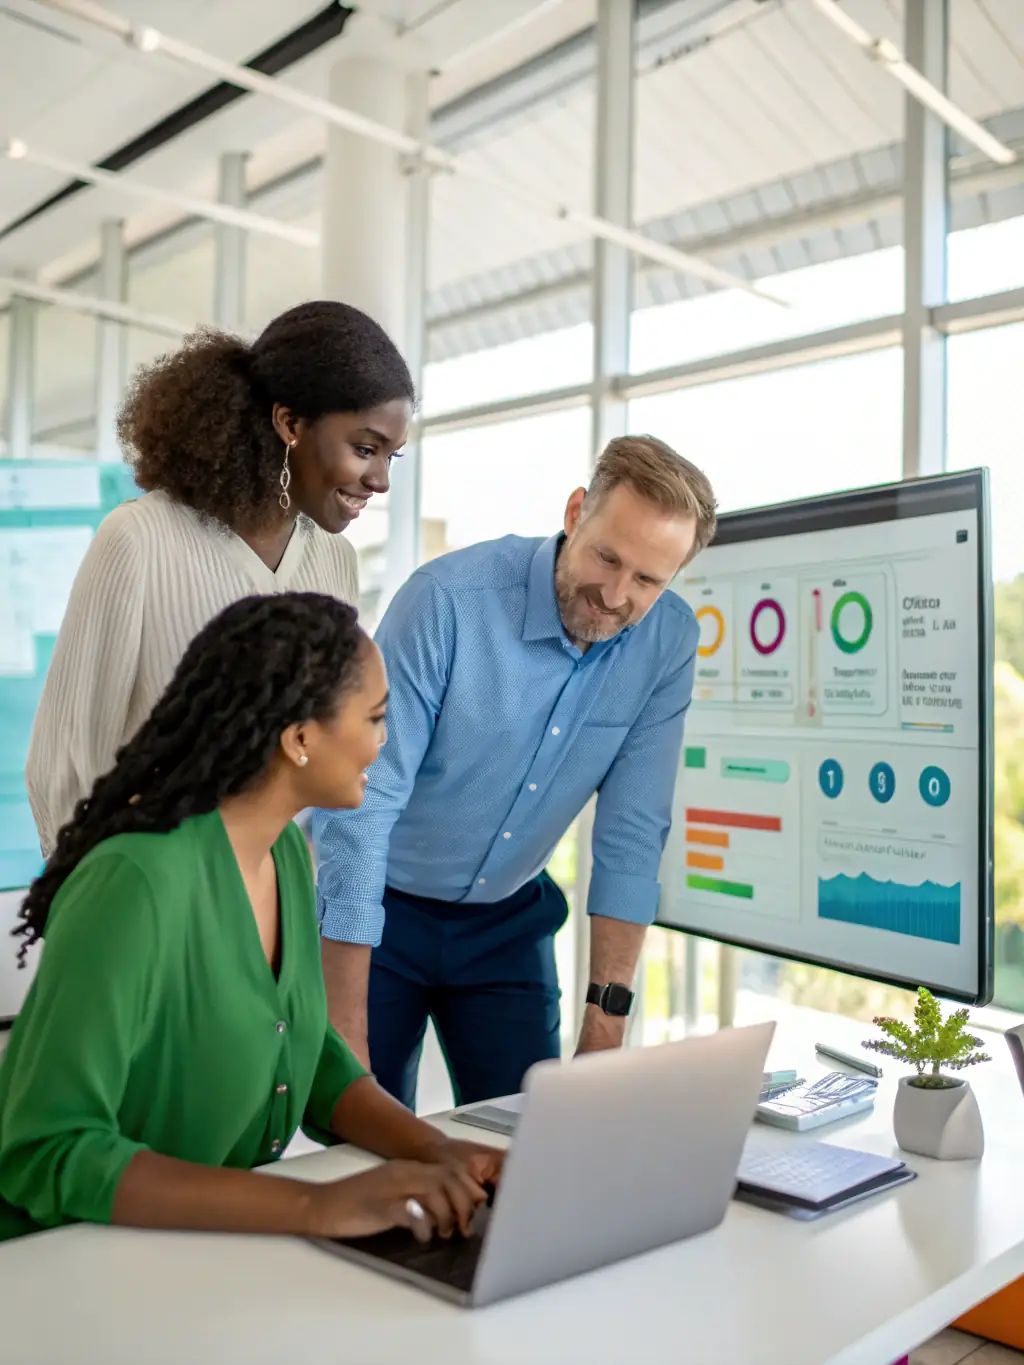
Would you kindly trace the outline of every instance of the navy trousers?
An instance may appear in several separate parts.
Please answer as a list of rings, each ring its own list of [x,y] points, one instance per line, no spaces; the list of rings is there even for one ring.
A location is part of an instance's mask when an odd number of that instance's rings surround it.
[[[525,1073],[534,1062],[560,1055],[560,1008],[553,939],[569,914],[566,899],[554,881],[544,872],[512,896],[490,905],[445,903],[388,888],[383,899],[386,917],[382,943],[371,955],[368,1006],[368,1036],[371,1067],[381,1086],[411,1109],[415,1104],[417,1074],[428,1017],[433,1019],[448,1066],[458,1105],[519,1092]]]

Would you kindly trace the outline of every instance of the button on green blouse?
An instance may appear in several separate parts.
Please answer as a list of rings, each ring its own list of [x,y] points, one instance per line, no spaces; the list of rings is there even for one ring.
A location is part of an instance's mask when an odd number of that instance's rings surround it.
[[[302,833],[290,823],[274,846],[280,905],[280,970],[276,979],[263,950],[251,905],[220,815],[216,812],[192,819],[169,834],[118,836],[96,847],[70,875],[53,902],[40,964],[0,1067],[0,1239],[76,1220],[110,1222],[117,1184],[136,1151],[144,1149],[206,1165],[249,1168],[276,1158],[300,1125],[315,1141],[331,1142],[330,1119],[341,1093],[365,1071],[328,1022],[310,858]]]

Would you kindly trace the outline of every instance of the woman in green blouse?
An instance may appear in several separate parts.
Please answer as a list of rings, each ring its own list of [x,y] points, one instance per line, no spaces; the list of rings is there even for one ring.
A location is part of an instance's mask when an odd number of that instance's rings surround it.
[[[309,853],[292,817],[306,807],[356,808],[385,735],[386,678],[380,653],[357,625],[354,610],[329,597],[300,594],[246,599],[231,606],[194,640],[155,711],[60,833],[54,853],[23,903],[22,950],[46,933],[40,965],[0,1068],[0,1238],[79,1220],[149,1227],[351,1237],[408,1224],[421,1236],[463,1230],[501,1168],[500,1152],[447,1139],[384,1094],[328,1023]],[[317,1141],[346,1140],[393,1160],[364,1174],[326,1184],[261,1177],[250,1169],[278,1157],[300,1124]]]

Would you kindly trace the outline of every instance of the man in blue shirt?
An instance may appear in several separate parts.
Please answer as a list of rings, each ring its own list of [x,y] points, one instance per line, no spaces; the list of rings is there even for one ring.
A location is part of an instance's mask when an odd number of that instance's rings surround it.
[[[659,900],[658,869],[665,840],[699,633],[692,611],[668,584],[714,535],[716,503],[702,472],[653,437],[624,437],[609,443],[588,490],[578,489],[569,500],[563,533],[546,541],[508,537],[455,552],[421,567],[396,595],[376,634],[390,676],[389,735],[359,812],[317,812],[312,826],[320,862],[317,893],[331,1020],[386,1089],[412,1107],[426,1019],[434,1019],[460,1104],[516,1092],[532,1062],[559,1054],[559,996],[552,939],[567,917],[567,901],[544,869],[556,845],[588,800],[597,792],[590,891],[591,978],[579,1052],[621,1044],[640,947]]]

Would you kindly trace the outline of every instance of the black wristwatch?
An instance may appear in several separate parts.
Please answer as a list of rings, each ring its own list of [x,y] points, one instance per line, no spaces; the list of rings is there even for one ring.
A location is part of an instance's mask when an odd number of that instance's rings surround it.
[[[634,999],[634,993],[625,984],[615,982],[602,985],[589,983],[586,998],[586,1003],[596,1005],[607,1015],[621,1017],[628,1016]]]

